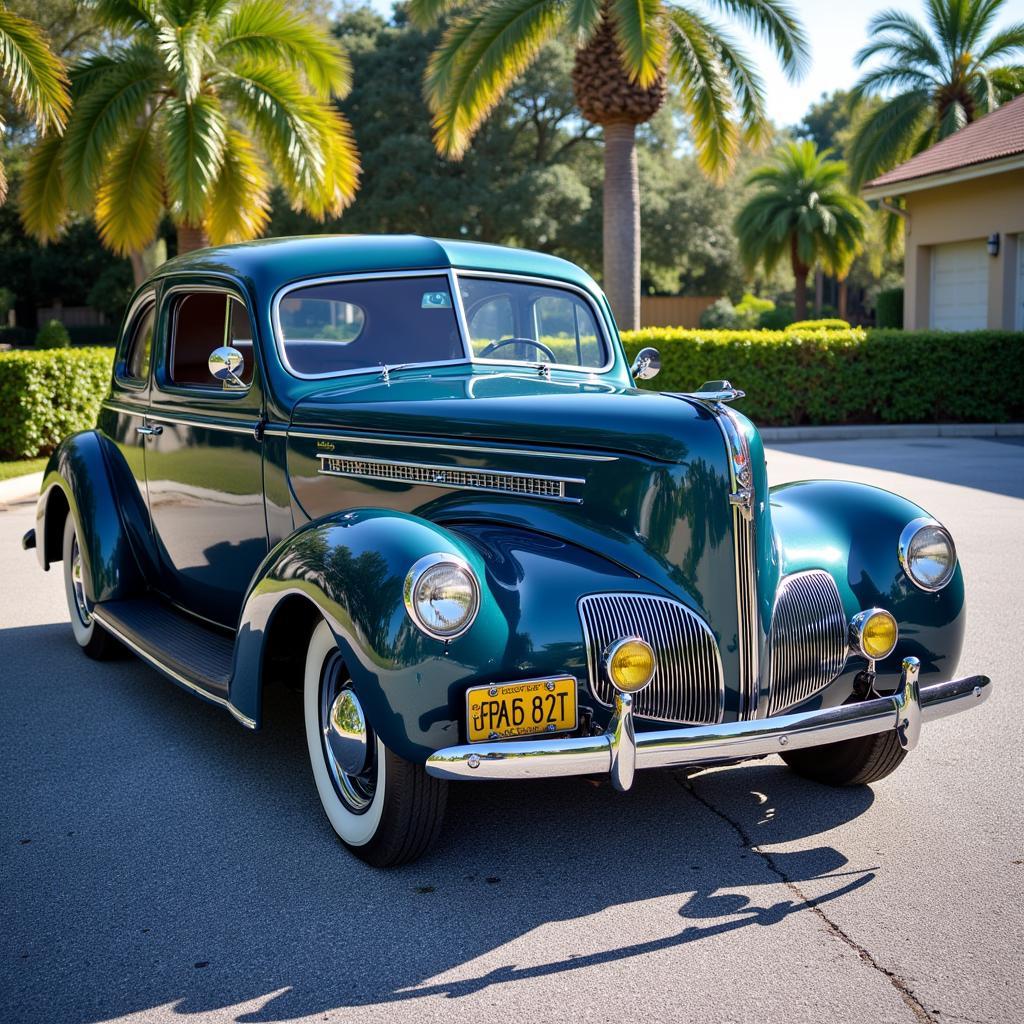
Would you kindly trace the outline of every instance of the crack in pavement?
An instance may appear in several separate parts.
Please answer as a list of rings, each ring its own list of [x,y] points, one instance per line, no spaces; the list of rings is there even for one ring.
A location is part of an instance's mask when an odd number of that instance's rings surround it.
[[[827,915],[815,899],[805,894],[795,882],[777,864],[771,853],[758,846],[748,834],[742,824],[731,817],[698,792],[691,779],[677,775],[677,779],[685,790],[698,802],[732,828],[739,836],[745,847],[762,858],[771,872],[777,876],[785,887],[798,897],[825,926],[829,933],[853,950],[861,961],[887,978],[892,986],[920,1024],[938,1024],[940,1018],[947,1016],[940,1011],[930,1012],[901,977],[878,962],[868,949],[858,943]]]

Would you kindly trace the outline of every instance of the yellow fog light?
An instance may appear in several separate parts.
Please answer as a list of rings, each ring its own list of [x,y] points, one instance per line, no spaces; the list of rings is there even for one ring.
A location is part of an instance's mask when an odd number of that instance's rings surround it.
[[[853,618],[850,625],[850,637],[851,645],[857,653],[872,661],[882,660],[890,655],[895,648],[898,638],[898,628],[895,619],[888,611],[881,609],[870,609],[860,613]]]
[[[655,654],[651,646],[642,639],[634,637],[620,639],[611,644],[605,654],[604,662],[609,679],[618,690],[627,693],[634,693],[644,688],[653,678],[656,668]]]

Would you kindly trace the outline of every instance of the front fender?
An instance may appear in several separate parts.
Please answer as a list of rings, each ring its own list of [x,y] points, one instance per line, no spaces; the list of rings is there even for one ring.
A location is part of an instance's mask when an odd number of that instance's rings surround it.
[[[48,460],[36,513],[37,554],[44,571],[52,562],[61,560],[64,517],[70,513],[76,525],[83,562],[84,585],[88,596],[94,602],[108,601],[136,594],[143,584],[122,517],[122,504],[116,497],[103,437],[95,429],[71,435],[59,444]]]
[[[586,687],[586,660],[575,602],[581,594],[602,589],[642,589],[637,577],[573,545],[516,528],[465,524],[442,526],[411,515],[378,509],[363,509],[324,517],[304,526],[274,549],[260,570],[243,606],[231,700],[246,715],[258,719],[263,648],[274,616],[284,600],[298,593],[314,604],[332,628],[368,718],[387,747],[409,760],[421,761],[438,748],[460,742],[465,689],[478,683],[571,673]],[[404,608],[403,587],[408,570],[421,556],[438,552],[459,554],[471,565],[481,583],[481,608],[470,630],[449,644],[427,637],[413,624]]]
[[[904,573],[897,556],[900,533],[911,520],[929,514],[909,500],[869,485],[837,481],[808,481],[777,486],[771,490],[771,515],[784,575],[816,567],[828,570],[836,581],[848,618],[865,608],[880,607],[892,612],[899,626],[900,638],[894,653],[878,665],[880,689],[892,689],[898,682],[902,658],[912,655],[921,660],[921,675],[931,683],[953,679],[962,648],[965,623],[965,604],[963,576],[959,564],[951,582],[940,592],[928,593],[915,586]]]

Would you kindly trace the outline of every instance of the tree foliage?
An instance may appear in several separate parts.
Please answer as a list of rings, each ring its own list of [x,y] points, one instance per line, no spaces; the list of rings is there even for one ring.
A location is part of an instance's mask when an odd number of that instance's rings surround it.
[[[868,26],[869,43],[855,56],[859,66],[881,59],[862,74],[850,96],[855,105],[874,98],[877,107],[860,121],[850,145],[851,176],[857,186],[934,144],[1024,90],[1024,20],[992,32],[994,23],[1007,0],[925,0],[925,22],[897,9],[885,10],[873,16]]]
[[[103,241],[117,253],[137,251],[153,240],[165,210],[178,226],[204,229],[213,242],[235,241],[259,234],[267,223],[271,173],[293,206],[317,217],[337,215],[356,193],[359,164],[348,126],[331,101],[350,88],[350,69],[344,53],[325,32],[282,0],[201,0],[183,5],[173,0],[93,0],[97,17],[118,41],[75,62],[71,72],[74,108],[64,139],[35,148],[22,185],[22,215],[27,228],[41,240],[56,238],[73,210],[93,212]]]

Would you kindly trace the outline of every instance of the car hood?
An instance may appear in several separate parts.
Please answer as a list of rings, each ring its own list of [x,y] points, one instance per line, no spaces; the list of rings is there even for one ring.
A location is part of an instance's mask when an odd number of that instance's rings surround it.
[[[409,375],[366,384],[324,389],[300,400],[293,411],[291,428],[298,430],[324,429],[383,434],[470,441],[509,442],[531,446],[626,453],[673,464],[686,460],[697,436],[713,432],[715,446],[721,448],[720,433],[712,415],[701,404],[666,395],[590,381],[553,380],[519,374],[473,373],[456,376]]]

